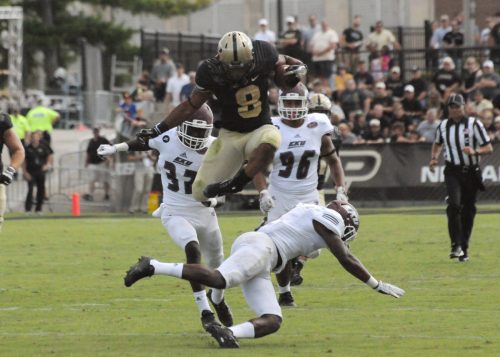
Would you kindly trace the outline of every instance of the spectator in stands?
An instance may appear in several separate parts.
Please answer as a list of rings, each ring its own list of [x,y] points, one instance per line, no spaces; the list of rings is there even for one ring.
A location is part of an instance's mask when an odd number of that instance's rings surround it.
[[[489,109],[493,110],[493,105],[491,101],[485,98],[483,94],[480,90],[477,90],[472,93],[471,111],[470,115],[476,116],[480,116],[483,111],[487,109]]]
[[[367,120],[370,123],[372,119],[378,119],[379,124],[383,133],[384,137],[387,137],[389,126],[391,121],[391,117],[385,114],[383,107],[381,104],[376,104],[373,109],[372,109],[368,115]]]
[[[439,92],[435,89],[430,89],[426,109],[432,109],[432,108],[436,109],[438,118],[442,118],[446,111],[446,108],[442,100],[442,98]]]
[[[189,76],[184,73],[184,66],[179,63],[176,66],[176,71],[175,75],[170,78],[167,84],[166,95],[165,99],[167,110],[167,114],[174,108],[181,103],[181,99],[180,94],[182,89],[184,85],[190,83]]]
[[[129,154],[129,160],[135,162],[134,179],[134,190],[129,210],[129,214],[140,213],[147,213],[147,205],[149,196],[152,186],[154,174],[154,163],[156,159],[152,151],[144,152],[137,151]]]
[[[420,121],[406,115],[402,105],[400,102],[395,102],[393,106],[393,111],[391,121],[391,125],[396,122],[400,122],[404,125],[405,131],[410,131],[415,129],[419,122]]]
[[[312,62],[315,76],[322,79],[326,84],[332,75],[332,68],[335,57],[335,50],[339,41],[339,39],[336,31],[330,28],[327,22],[324,19],[321,23],[321,29],[314,34],[310,41],[310,45],[312,57]]]
[[[435,49],[438,49],[443,48],[443,39],[446,34],[452,30],[449,20],[449,16],[445,14],[443,14],[440,18],[440,26],[436,29],[434,31],[431,38],[430,42],[430,46]]]
[[[375,25],[374,31],[369,34],[367,41],[367,49],[370,51],[378,51],[382,50],[382,47],[387,46],[390,50],[395,49],[400,49],[400,45],[391,31],[385,29],[382,21],[377,21]]]
[[[137,97],[136,105],[138,121],[140,126],[146,126],[147,122],[151,120],[155,111],[155,100],[153,92],[151,90],[147,90],[139,93]]]
[[[33,204],[33,190],[35,186],[37,191],[36,200],[35,213],[41,214],[45,195],[45,182],[46,174],[52,166],[53,162],[53,150],[42,140],[43,134],[40,130],[37,130],[32,133],[29,144],[25,149],[26,158],[23,167],[23,175],[28,184],[28,189],[25,204],[25,211],[30,214]]]
[[[395,122],[391,124],[389,140],[390,143],[408,143],[409,141],[405,135],[405,127],[403,123],[398,121]]]
[[[424,141],[430,143],[434,142],[437,128],[440,122],[438,119],[438,111],[435,107],[427,110],[424,120],[418,125],[416,130],[421,137],[424,138]]]
[[[270,43],[273,45],[277,44],[276,43],[276,35],[273,31],[269,29],[268,25],[268,20],[264,18],[261,18],[258,23],[259,27],[259,31],[254,35],[254,40],[264,41]]]
[[[193,90],[196,84],[195,82],[196,72],[192,71],[191,70],[188,74],[189,79],[189,83],[185,84],[181,89],[180,96],[180,102],[184,102],[185,101],[190,97]]]
[[[339,93],[339,102],[341,107],[344,112],[346,117],[350,116],[352,112],[365,109],[364,108],[366,97],[363,92],[356,88],[355,80],[351,79],[346,81],[346,88],[343,92]]]
[[[490,57],[494,63],[494,64],[499,65],[500,65],[500,12],[496,12],[496,23],[492,28],[490,32],[489,37],[488,43],[490,47],[493,47],[490,52]]]
[[[415,89],[410,83],[404,87],[404,96],[401,102],[403,108],[406,116],[407,116],[413,120],[421,121],[423,116],[423,108],[420,101],[415,97]]]
[[[385,137],[382,130],[381,129],[381,123],[379,119],[374,118],[369,121],[369,130],[363,137],[364,143],[369,144],[377,144],[384,143],[385,141]]]
[[[393,67],[394,62],[392,57],[391,52],[388,46],[383,46],[381,50],[380,49],[380,54],[381,68],[383,73],[385,77],[389,71],[389,68]]]
[[[352,22],[352,26],[345,29],[342,34],[340,41],[341,48],[343,53],[342,60],[351,70],[353,66],[356,65],[359,59],[359,52],[362,45],[364,36],[361,30],[361,15],[354,15]]]
[[[144,92],[147,91],[153,90],[153,87],[150,76],[148,71],[142,71],[140,76],[139,77],[136,82],[134,91],[131,94],[133,101],[138,101],[139,96]]]
[[[464,81],[462,85],[461,90],[464,95],[465,99],[469,98],[470,94],[477,89],[476,85],[482,75],[482,71],[476,58],[471,56],[466,59],[464,66],[467,72]]]
[[[109,160],[97,155],[97,150],[100,145],[105,144],[111,144],[105,137],[100,135],[100,127],[93,127],[93,136],[89,141],[86,152],[85,168],[89,169],[89,174],[91,175],[91,179],[89,187],[89,193],[82,195],[83,199],[89,201],[93,201],[96,184],[99,182],[103,183],[104,189],[104,200],[109,200],[110,187],[109,178],[110,180],[109,169],[110,164]]]
[[[403,91],[404,83],[401,77],[401,71],[399,66],[395,66],[391,68],[389,76],[385,82],[386,87],[388,94],[394,96],[392,97],[402,98],[404,93]]]
[[[495,129],[494,134],[492,140],[492,142],[496,143],[500,143],[500,116],[496,116],[494,120],[494,127]]]
[[[31,131],[33,132],[38,130],[42,132],[43,139],[50,147],[51,141],[51,134],[55,123],[60,120],[60,114],[52,109],[46,107],[42,104],[43,100],[41,97],[37,101],[37,106],[32,109],[27,113],[26,118],[28,121]]]
[[[495,131],[494,122],[494,117],[493,110],[491,109],[486,109],[482,111],[480,116],[479,117],[479,118],[483,124],[483,125],[488,133],[493,132]]]
[[[279,43],[282,48],[282,54],[290,56],[301,60],[305,57],[302,48],[302,36],[301,31],[297,28],[297,24],[293,16],[288,16],[286,19],[287,26],[287,30],[283,32],[280,36]]]
[[[373,98],[369,99],[370,106],[369,107],[372,111],[376,105],[381,104],[384,112],[385,113],[390,115],[392,112],[392,108],[394,100],[386,91],[386,87],[384,82],[377,82],[375,85],[375,89]]]
[[[341,138],[342,145],[347,144],[354,144],[356,140],[356,135],[353,134],[349,125],[345,123],[341,123],[338,125],[340,136],[340,140]]]
[[[122,95],[122,99],[119,104],[117,108],[116,107],[115,112],[119,113],[123,113],[122,114],[125,120],[132,121],[136,119],[138,115],[136,103],[133,100],[133,99],[132,95],[128,92],[124,92]]]
[[[345,64],[341,63],[339,63],[337,67],[337,73],[335,77],[335,83],[334,88],[338,95],[339,95],[346,89],[346,85],[347,81],[353,80],[353,75],[347,71],[347,68]]]
[[[165,97],[166,85],[170,77],[174,75],[175,69],[174,63],[170,58],[170,53],[168,48],[163,48],[160,52],[159,57],[157,61],[154,65],[151,72],[151,79],[154,84],[154,91],[155,97],[157,102],[163,102]]]
[[[373,76],[367,71],[366,64],[365,60],[359,60],[357,63],[357,69],[354,75],[354,79],[356,83],[358,89],[362,91],[367,95],[373,90],[374,80]]]
[[[483,64],[482,70],[483,74],[479,77],[479,81],[476,84],[476,88],[480,90],[483,94],[485,98],[490,100],[496,96],[500,91],[500,75],[494,71],[494,63],[490,60],[486,60]]]
[[[14,131],[17,135],[22,143],[23,147],[25,147],[29,141],[29,137],[31,132],[31,129],[28,120],[24,116],[20,114],[19,105],[12,101],[9,105],[8,113],[13,126]]]
[[[122,101],[120,101],[119,106],[115,110],[116,113],[120,114],[120,118],[122,121],[120,134],[127,138],[131,138],[135,136],[138,131],[147,124],[146,120],[142,116],[143,112],[138,109],[137,103],[134,102],[130,93],[125,91],[122,96]]]
[[[383,81],[385,77],[385,73],[382,67],[382,60],[379,51],[373,51],[370,53],[369,60],[370,72],[375,82]]]
[[[461,32],[460,25],[456,19],[451,21],[451,30],[446,33],[442,40],[443,46],[446,50],[447,55],[451,57],[454,61],[456,65],[458,72],[461,73],[462,63],[462,48],[464,44],[464,34]]]
[[[352,126],[350,121],[350,123],[349,123],[353,133],[359,138],[356,141],[356,143],[362,143],[358,141],[369,131],[369,126],[368,126],[365,113],[361,111],[359,111],[354,113],[353,117]]]
[[[428,84],[426,80],[422,78],[422,72],[418,66],[414,65],[411,70],[412,79],[407,84],[413,86],[415,92],[415,96],[420,102],[424,107],[426,100],[428,92]]]
[[[304,62],[308,65],[308,67],[312,68],[312,64],[311,59],[312,59],[312,55],[310,47],[310,41],[316,32],[320,31],[321,27],[317,22],[317,19],[315,15],[309,15],[308,20],[309,25],[303,28],[301,32],[302,41],[301,45],[303,49],[304,58]]]
[[[451,57],[445,57],[442,61],[442,63],[438,71],[433,75],[432,79],[432,83],[434,87],[439,91],[442,96],[444,102],[446,102],[450,94],[457,92],[460,86],[461,82],[459,75],[455,71],[455,65]]]

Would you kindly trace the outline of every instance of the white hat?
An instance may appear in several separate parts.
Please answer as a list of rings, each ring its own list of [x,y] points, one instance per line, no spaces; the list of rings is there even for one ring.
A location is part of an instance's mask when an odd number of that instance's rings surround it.
[[[402,71],[400,71],[400,67],[398,66],[394,66],[393,68],[392,66],[391,72],[397,72],[398,74]]]
[[[405,92],[414,92],[415,90],[413,85],[409,84],[405,86],[404,89]]]
[[[384,82],[377,82],[375,86],[375,88],[386,89],[386,86]]]
[[[373,118],[375,119],[371,119],[369,122],[369,126],[380,126],[381,123],[379,119]]]
[[[295,18],[293,16],[289,16],[286,18],[286,22],[289,23],[295,23]]]
[[[268,20],[264,18],[263,18],[261,19],[260,19],[258,24],[261,26],[263,25],[264,26],[268,26]]]
[[[494,69],[492,68],[494,68],[494,64],[491,60],[487,60],[483,62],[483,68],[486,67]]]

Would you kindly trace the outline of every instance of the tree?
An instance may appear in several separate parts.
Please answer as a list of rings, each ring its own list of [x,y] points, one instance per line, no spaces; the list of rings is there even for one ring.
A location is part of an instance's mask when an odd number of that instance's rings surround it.
[[[25,74],[29,74],[29,69],[34,67],[35,63],[33,56],[37,51],[42,51],[44,55],[44,70],[49,78],[58,67],[66,67],[80,51],[81,41],[84,40],[93,45],[103,48],[103,63],[108,70],[112,53],[121,56],[132,56],[139,53],[139,49],[129,44],[130,38],[134,31],[118,24],[104,20],[101,16],[87,16],[81,13],[75,14],[70,13],[69,5],[75,1],[69,0],[26,0],[17,2],[24,9],[24,52]],[[210,4],[211,0],[80,0],[80,2],[94,5],[106,9],[118,7],[136,13],[153,13],[162,17],[167,17],[186,13],[197,10]],[[0,4],[7,5],[15,2],[1,0]]]

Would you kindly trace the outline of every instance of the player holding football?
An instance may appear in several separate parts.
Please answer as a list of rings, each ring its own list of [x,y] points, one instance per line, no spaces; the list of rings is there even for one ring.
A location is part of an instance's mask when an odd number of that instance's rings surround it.
[[[280,116],[272,118],[273,124],[279,129],[282,139],[281,144],[276,153],[269,178],[269,186],[268,188],[264,174],[258,174],[254,179],[255,186],[260,193],[260,209],[267,214],[267,222],[273,222],[300,203],[319,204],[320,198],[317,188],[318,182],[318,165],[320,158],[324,159],[330,168],[337,186],[337,192],[345,193],[344,184],[344,174],[341,162],[335,151],[331,135],[333,127],[328,117],[322,113],[314,113],[308,114],[308,92],[304,84],[298,83],[295,87],[281,92],[278,102],[278,112]],[[295,306],[290,289],[290,282],[292,262],[289,262],[281,275],[277,275],[280,296],[279,301],[281,306]],[[343,197],[336,197],[346,200],[345,194]]]
[[[224,289],[240,285],[248,305],[255,311],[257,317],[229,328],[214,324],[210,325],[208,331],[217,341],[222,348],[239,348],[238,338],[259,338],[275,332],[279,329],[282,321],[281,309],[276,297],[270,275],[272,271],[279,272],[283,270],[287,261],[296,256],[305,255],[314,250],[328,248],[345,270],[378,292],[399,298],[406,292],[401,288],[375,279],[356,257],[351,254],[345,243],[356,236],[359,225],[359,217],[355,208],[350,203],[339,201],[332,201],[325,207],[308,204],[300,204],[277,220],[255,231],[242,234],[234,241],[230,256],[215,270],[197,264],[163,263],[148,257],[141,257],[138,263],[130,268],[125,277],[125,285],[130,286],[140,279],[155,274],[161,274],[198,282],[215,288]]]
[[[161,135],[145,141],[135,140],[113,145],[101,145],[97,151],[99,155],[105,156],[112,155],[120,151],[144,151],[154,149],[159,152],[158,169],[161,174],[163,189],[163,202],[160,207],[153,215],[161,218],[162,224],[177,245],[185,251],[187,263],[196,264],[201,263],[201,254],[205,258],[207,265],[212,268],[218,267],[224,260],[222,238],[214,207],[218,201],[213,197],[202,204],[192,197],[192,186],[203,158],[208,149],[216,138],[210,136],[213,125],[213,114],[208,104],[204,104],[177,128],[173,128]],[[204,286],[196,282],[191,282],[194,298],[200,312],[202,324],[205,329],[210,324],[215,322],[215,317],[209,306]],[[219,289],[210,290],[208,297],[211,301],[221,322],[226,326],[231,326],[233,322],[231,313],[223,298],[223,290]]]
[[[251,41],[249,37],[242,32],[232,31],[223,35],[218,45],[217,55],[204,61],[196,72],[196,85],[189,99],[178,106],[164,120],[151,129],[144,129],[138,134],[139,138],[153,138],[178,125],[199,108],[210,98],[215,95],[220,103],[222,110],[220,121],[214,123],[220,129],[218,138],[207,152],[193,185],[193,198],[202,202],[208,198],[241,191],[246,184],[259,172],[264,171],[271,162],[275,152],[280,144],[280,136],[278,130],[271,124],[269,107],[267,96],[271,76],[284,65],[289,65],[283,77],[287,86],[293,87],[306,74],[306,67],[298,60],[291,57],[280,55],[272,45],[264,41]],[[244,161],[248,162],[243,168]]]

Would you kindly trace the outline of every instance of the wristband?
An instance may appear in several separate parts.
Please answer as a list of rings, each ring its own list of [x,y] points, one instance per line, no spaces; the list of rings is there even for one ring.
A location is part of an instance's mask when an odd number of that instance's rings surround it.
[[[129,145],[125,142],[121,142],[123,143],[115,144],[114,147],[115,147],[117,152],[128,151],[129,149]]]
[[[16,171],[12,166],[8,166],[6,170],[8,172],[12,174],[13,176],[16,172]]]
[[[370,276],[370,278],[364,283],[366,284],[372,288],[375,289],[378,285],[379,283],[374,277]]]

